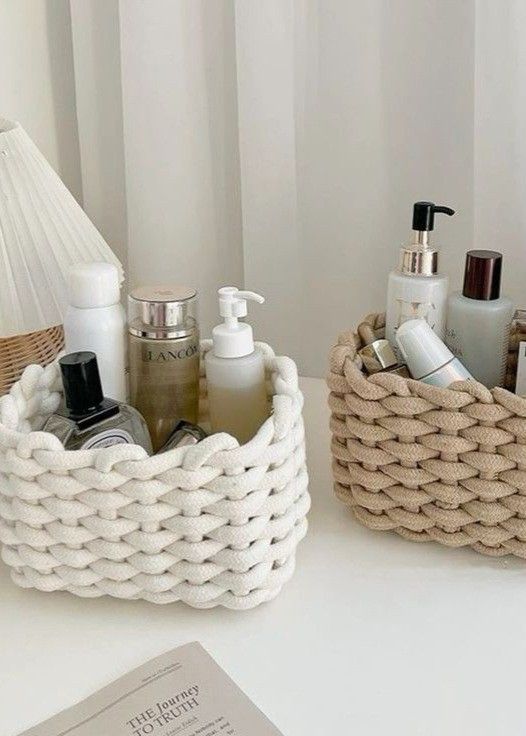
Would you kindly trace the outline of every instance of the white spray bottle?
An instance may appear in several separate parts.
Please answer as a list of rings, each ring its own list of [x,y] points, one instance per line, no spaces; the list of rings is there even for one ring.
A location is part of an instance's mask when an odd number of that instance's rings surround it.
[[[263,354],[255,348],[252,328],[248,323],[239,322],[237,318],[247,316],[247,299],[263,304],[264,298],[256,293],[248,291],[241,291],[235,287],[225,287],[218,290],[220,315],[224,318],[224,322],[214,328],[212,333],[213,347],[206,355],[205,362],[211,428],[213,432],[227,432],[236,438],[242,444],[251,439],[269,415],[269,410],[266,390]]]

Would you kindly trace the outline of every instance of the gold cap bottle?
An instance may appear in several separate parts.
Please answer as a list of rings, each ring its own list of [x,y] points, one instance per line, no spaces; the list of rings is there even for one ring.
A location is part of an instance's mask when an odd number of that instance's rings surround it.
[[[377,339],[373,329],[368,323],[364,322],[358,326],[358,333],[360,337],[365,345],[359,352],[364,368],[369,375],[379,372],[391,372],[404,377],[410,377],[407,366],[398,362],[396,355],[388,340],[382,338]]]

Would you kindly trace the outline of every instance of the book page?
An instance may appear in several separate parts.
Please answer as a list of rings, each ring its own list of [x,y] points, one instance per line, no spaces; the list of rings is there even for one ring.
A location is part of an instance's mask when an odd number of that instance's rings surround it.
[[[83,701],[19,735],[24,736],[283,736],[278,730],[226,674],[198,642],[179,647],[153,659],[122,677]]]

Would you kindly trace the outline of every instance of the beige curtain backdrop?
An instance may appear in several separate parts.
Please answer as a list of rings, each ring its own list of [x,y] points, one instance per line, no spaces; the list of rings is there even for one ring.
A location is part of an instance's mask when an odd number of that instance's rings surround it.
[[[251,310],[257,335],[295,357],[304,375],[325,375],[328,349],[337,334],[351,326],[365,313],[384,308],[387,273],[396,263],[400,244],[409,234],[412,201],[426,197],[453,206],[459,213],[436,230],[442,265],[456,288],[460,284],[465,250],[474,247],[497,248],[505,253],[505,290],[523,307],[526,225],[523,209],[526,191],[525,108],[521,93],[526,77],[526,53],[521,40],[526,29],[526,8],[522,0],[370,0],[214,0],[120,0],[49,0],[3,0],[0,28],[18,54],[28,54],[16,41],[19,19],[36,7],[46,14],[47,33],[69,38],[71,54],[64,52],[52,71],[41,65],[39,74],[53,79],[46,102],[52,110],[45,121],[10,93],[3,114],[18,117],[56,162],[96,223],[127,265],[130,284],[170,280],[195,284],[201,291],[203,333],[207,333],[216,320],[215,288],[230,282],[258,290],[267,296],[267,305]],[[57,125],[57,118],[73,135],[73,143],[39,129]],[[18,64],[16,82],[23,87],[31,72]]]

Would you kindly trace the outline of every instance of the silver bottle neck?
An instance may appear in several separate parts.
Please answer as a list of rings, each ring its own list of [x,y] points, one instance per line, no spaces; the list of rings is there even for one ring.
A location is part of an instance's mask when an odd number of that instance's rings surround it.
[[[430,233],[427,231],[419,231],[413,230],[411,242],[400,250],[399,268],[402,274],[409,275],[414,275],[431,276],[437,273],[438,269],[438,251],[430,246]]]

